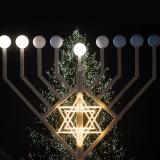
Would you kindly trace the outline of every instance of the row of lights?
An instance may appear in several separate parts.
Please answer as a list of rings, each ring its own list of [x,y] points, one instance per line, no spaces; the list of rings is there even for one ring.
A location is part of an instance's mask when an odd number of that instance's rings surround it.
[[[15,42],[17,46],[17,47],[22,48],[22,49],[27,47],[29,43],[29,41],[27,37],[23,35],[21,35],[17,37]],[[42,48],[46,45],[46,41],[44,37],[42,36],[36,36],[33,40],[33,45],[37,48]],[[85,45],[81,43],[77,43],[74,47],[73,49],[75,54],[78,56],[80,56],[84,55],[86,51],[86,47]],[[60,48],[62,46],[63,42],[62,38],[59,36],[54,36],[50,39],[50,43],[53,48]],[[9,47],[10,47],[11,43],[11,39],[6,35],[2,35],[1,37],[0,35],[0,47],[5,49]]]
[[[25,48],[28,46],[29,42],[28,38],[24,35],[21,35],[17,37],[15,42],[17,46],[17,47],[21,48]],[[139,47],[143,45],[144,41],[144,40],[142,36],[137,34],[131,37],[130,42],[133,47]],[[121,35],[118,35],[113,38],[113,43],[115,47],[120,48],[124,47],[126,44],[126,39],[125,37]],[[57,36],[53,36],[50,40],[50,45],[54,48],[59,48],[61,47],[63,43],[63,39],[60,36],[56,35]],[[102,35],[96,39],[96,45],[100,48],[106,48],[109,44],[109,40],[106,36]],[[33,44],[35,48],[42,48],[46,45],[46,41],[44,37],[39,35],[40,36],[36,36],[33,40]],[[160,36],[156,35],[150,35],[148,38],[148,45],[152,47],[156,47],[160,45]],[[8,48],[11,44],[11,40],[7,35],[4,35],[0,36],[0,47],[3,48]]]

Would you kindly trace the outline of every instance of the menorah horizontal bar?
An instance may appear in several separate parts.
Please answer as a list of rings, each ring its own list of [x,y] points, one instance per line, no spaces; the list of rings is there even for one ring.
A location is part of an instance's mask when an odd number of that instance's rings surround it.
[[[45,38],[41,36],[36,36],[33,40],[33,44],[36,49],[37,47],[37,75],[40,80],[47,86],[50,92],[58,98],[58,102],[51,106],[48,102],[34,86],[25,76],[24,60],[25,53],[25,49],[28,45],[29,41],[27,37],[23,35],[19,36],[16,40],[16,44],[20,49],[20,77],[23,81],[28,87],[41,101],[48,109],[46,112],[41,115],[22,93],[14,84],[8,77],[7,70],[7,48],[11,45],[11,41],[9,37],[3,34],[0,38],[0,46],[2,49],[2,64],[3,68],[2,71],[2,75],[3,79],[8,85],[21,99],[28,107],[42,122],[50,131],[51,133],[55,135],[66,148],[70,152],[74,158],[81,160],[86,158],[89,154],[104,137],[118,122],[124,115],[129,109],[137,100],[157,78],[156,48],[160,45],[160,37],[156,35],[149,36],[148,40],[148,44],[152,49],[152,76],[142,87],[136,94],[118,114],[112,111],[112,107],[116,104],[138,79],[140,75],[139,56],[139,48],[143,46],[144,40],[141,35],[135,35],[131,37],[130,42],[131,46],[135,48],[134,57],[134,75],[121,90],[112,100],[108,106],[100,100],[120,79],[123,75],[122,74],[122,50],[126,44],[126,40],[124,36],[118,35],[113,38],[113,44],[117,49],[117,73],[115,76],[107,86],[107,87],[103,89],[101,93],[95,96],[91,91],[104,75],[106,71],[104,63],[104,57],[105,49],[109,44],[109,39],[105,36],[102,35],[98,37],[96,41],[96,45],[100,48],[100,64],[101,66],[99,75],[95,79],[88,88],[84,87],[82,82],[83,80],[83,70],[81,70],[81,57],[83,54],[77,50],[77,63],[78,63],[77,67],[76,82],[75,86],[71,87],[66,81],[59,73],[59,49],[63,44],[63,39],[59,36],[53,36],[50,40],[51,47],[55,48],[54,49],[54,54],[55,74],[61,83],[63,83],[68,90],[67,94],[63,96],[48,82],[42,74],[42,48],[44,48],[46,44]],[[96,102],[100,106],[108,113],[112,116],[112,120],[106,128],[101,132],[96,140],[83,152],[83,147],[77,147],[77,150],[73,150],[59,134],[48,122],[47,117],[52,113],[75,92],[80,93],[84,92]],[[81,117],[80,110],[78,112],[78,116]],[[94,131],[98,134],[99,132]]]

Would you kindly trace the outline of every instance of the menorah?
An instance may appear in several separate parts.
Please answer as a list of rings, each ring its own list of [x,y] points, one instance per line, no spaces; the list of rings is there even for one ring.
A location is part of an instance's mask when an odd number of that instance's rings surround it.
[[[81,57],[86,53],[86,49],[85,45],[81,43],[77,43],[73,48],[75,55],[77,58],[77,64],[76,82],[75,86],[71,87],[59,72],[59,50],[63,43],[63,39],[59,36],[53,36],[50,40],[50,44],[54,49],[54,54],[55,74],[61,83],[65,85],[68,90],[65,96],[60,95],[57,91],[42,74],[42,48],[46,46],[46,41],[44,37],[40,36],[36,36],[33,40],[33,44],[37,51],[37,75],[40,80],[45,84],[52,94],[56,96],[58,100],[55,104],[51,106],[48,102],[30,81],[26,78],[25,74],[24,59],[24,49],[28,46],[29,42],[28,38],[22,34],[16,38],[16,44],[20,49],[20,78],[48,109],[45,113],[41,114],[12,82],[7,75],[7,48],[11,45],[11,41],[9,37],[3,34],[0,38],[0,46],[2,49],[2,75],[3,79],[8,85],[20,98],[26,105],[40,120],[53,135],[57,137],[57,138],[72,155],[75,159],[80,160],[84,160],[89,154],[96,146],[111,130],[137,100],[147,89],[155,80],[157,76],[156,69],[157,68],[156,61],[156,49],[160,44],[160,37],[156,35],[150,35],[148,38],[148,44],[152,49],[152,76],[142,87],[136,94],[118,114],[112,110],[113,107],[119,100],[130,88],[138,79],[140,75],[139,70],[139,48],[143,45],[144,41],[143,37],[140,35],[135,35],[131,37],[130,42],[132,46],[135,49],[134,54],[134,75],[125,85],[122,89],[112,100],[108,105],[101,101],[101,98],[118,82],[121,77],[123,77],[122,72],[122,49],[126,44],[126,40],[124,36],[118,35],[113,38],[113,43],[117,50],[117,73],[108,86],[104,88],[100,94],[96,96],[92,93],[91,89],[98,83],[106,71],[104,61],[104,53],[105,49],[109,44],[109,39],[103,35],[99,36],[96,40],[96,44],[100,51],[100,62],[101,66],[99,75],[94,80],[89,87],[85,87],[82,82],[83,76],[82,78],[83,72],[81,68]],[[53,113],[57,108],[63,118],[63,121],[59,129],[57,130],[49,123],[47,117]],[[110,122],[103,131],[97,121],[97,117],[102,109],[108,113],[112,118]],[[62,137],[61,134],[72,134],[76,141],[76,149],[71,148],[67,143]],[[84,151],[84,143],[85,139],[88,134],[94,134],[98,135],[95,141]],[[76,91],[76,98],[73,105],[69,106],[62,105],[65,102]],[[96,105],[88,105],[84,98],[84,93],[89,97],[93,99]],[[84,114],[87,118],[87,119],[84,125]],[[76,114],[76,119],[73,123],[73,118]]]

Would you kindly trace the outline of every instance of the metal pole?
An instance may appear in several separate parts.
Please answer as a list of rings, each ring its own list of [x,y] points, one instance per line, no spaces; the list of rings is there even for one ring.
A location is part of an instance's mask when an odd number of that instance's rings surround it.
[[[84,112],[80,111],[81,107],[83,107],[83,102],[82,104],[81,98],[82,98],[84,97],[79,97],[79,99],[77,107],[79,107],[79,112],[76,113],[77,117],[77,125],[76,123],[77,131],[77,140],[76,138],[77,144],[77,158],[78,156],[77,160],[83,160],[83,152],[84,148],[83,143],[83,113]],[[77,88],[78,96],[83,96],[80,94],[84,94],[82,92],[82,78],[81,63],[81,56],[78,56],[78,69],[76,77],[77,83]]]

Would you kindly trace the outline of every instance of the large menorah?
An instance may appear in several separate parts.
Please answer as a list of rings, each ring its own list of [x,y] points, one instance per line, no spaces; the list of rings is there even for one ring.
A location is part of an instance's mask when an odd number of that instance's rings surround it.
[[[25,75],[24,58],[24,49],[28,46],[29,42],[28,38],[24,35],[18,36],[16,40],[16,44],[20,49],[20,78],[29,88],[42,102],[48,109],[45,113],[41,114],[13,83],[7,76],[7,48],[11,45],[11,41],[9,37],[3,34],[0,38],[0,46],[2,49],[2,75],[3,79],[9,86],[21,99],[29,108],[40,120],[48,129],[65,147],[72,155],[75,159],[82,160],[86,158],[89,154],[104,137],[115,125],[124,115],[137,100],[147,89],[153,82],[156,78],[157,75],[156,70],[156,49],[160,43],[160,37],[156,35],[149,36],[148,40],[148,44],[152,49],[152,76],[142,87],[136,94],[119,113],[115,113],[112,109],[113,107],[123,96],[138,79],[140,75],[139,54],[139,48],[143,45],[144,41],[143,37],[140,35],[135,35],[131,37],[130,42],[132,46],[135,49],[134,54],[134,75],[121,90],[112,100],[108,105],[102,102],[101,99],[119,80],[122,76],[122,49],[126,44],[126,40],[124,36],[120,35],[115,36],[113,40],[113,44],[117,49],[117,72],[116,76],[112,79],[110,83],[99,95],[95,96],[91,90],[100,80],[106,71],[104,61],[104,53],[105,49],[109,44],[109,39],[105,36],[99,36],[96,41],[97,46],[100,48],[100,61],[101,67],[99,75],[94,80],[89,87],[85,87],[82,82],[83,76],[82,78],[83,72],[81,68],[81,57],[85,54],[86,50],[84,44],[80,43],[76,44],[73,49],[77,58],[77,64],[76,82],[75,86],[71,87],[64,78],[60,75],[59,70],[59,49],[63,44],[63,39],[59,36],[54,36],[50,39],[50,43],[54,50],[54,54],[55,74],[61,83],[65,85],[68,90],[65,96],[62,96],[47,80],[42,73],[42,48],[46,46],[46,41],[44,37],[40,36],[36,36],[33,40],[33,44],[36,49],[37,47],[37,75],[40,80],[46,85],[49,90],[58,100],[55,104],[51,106],[48,102],[36,88],[27,78]],[[57,131],[48,121],[48,116],[52,114],[57,108],[63,118],[63,122]],[[98,123],[96,119],[102,108],[104,110],[113,118],[103,131]],[[76,141],[76,149],[71,148],[60,134],[72,134]],[[98,136],[94,142],[85,150],[83,145],[85,140],[85,137],[89,134],[97,134]],[[76,91],[77,98],[72,106],[66,106],[62,104],[65,102]],[[84,93],[89,97],[94,100],[96,105],[88,105],[83,98]],[[87,121],[86,124],[83,123],[84,113],[87,117]],[[75,114],[76,116],[76,124],[71,120]]]

